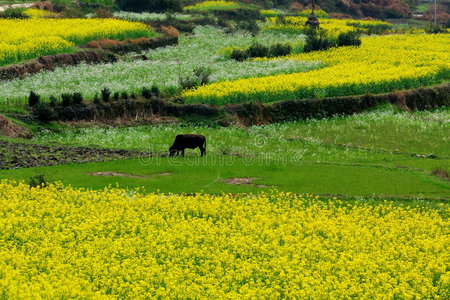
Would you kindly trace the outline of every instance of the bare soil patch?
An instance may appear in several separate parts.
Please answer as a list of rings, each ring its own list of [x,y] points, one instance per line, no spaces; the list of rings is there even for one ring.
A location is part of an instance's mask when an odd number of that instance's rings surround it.
[[[245,177],[239,178],[241,177],[235,177],[237,178],[232,178],[221,180],[224,182],[228,184],[237,185],[250,185],[255,186],[261,188],[268,187],[267,185],[257,184],[255,184],[252,182],[258,178],[249,177]]]
[[[31,132],[26,128],[15,124],[9,119],[2,115],[0,115],[0,135],[3,136],[13,138],[27,138],[31,137]]]
[[[154,176],[166,176],[171,174],[170,172],[166,172],[156,173],[150,174],[146,176],[132,174],[117,172],[90,172],[92,173],[87,173],[88,175],[97,176],[115,176],[131,178],[138,178],[142,179],[147,178]]]
[[[97,176],[115,176],[133,178],[145,178],[147,177],[143,176],[131,174],[116,172],[91,172],[93,173],[88,173],[88,175]]]
[[[167,176],[172,174],[169,172],[161,172],[159,173],[155,173],[150,175],[163,176]]]
[[[153,157],[152,153],[146,152],[123,150],[82,147],[52,146],[23,143],[16,143],[0,140],[0,169],[13,169],[29,167],[37,167],[71,163],[78,163],[95,162],[144,157]]]
[[[151,115],[143,113],[138,113],[134,116],[122,117],[118,117],[114,119],[104,120],[101,119],[93,121],[61,121],[57,123],[67,125],[77,128],[81,128],[95,126],[102,128],[110,128],[116,126],[132,126],[149,125],[172,124],[178,124],[179,120],[173,117],[162,117],[158,115]]]
[[[434,170],[433,169],[432,174],[446,180],[450,181],[450,177],[449,172],[439,168]]]

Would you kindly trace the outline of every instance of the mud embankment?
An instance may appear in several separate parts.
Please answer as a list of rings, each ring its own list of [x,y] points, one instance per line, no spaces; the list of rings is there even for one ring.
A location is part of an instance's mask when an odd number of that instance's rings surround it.
[[[246,126],[258,125],[315,118],[326,118],[338,115],[349,115],[362,112],[386,104],[393,104],[404,110],[425,110],[450,105],[450,83],[436,86],[383,94],[340,97],[319,99],[312,99],[290,100],[266,104],[256,102],[219,106],[207,104],[178,104],[160,99],[140,99],[136,100],[130,99],[95,105],[91,103],[75,106],[54,108],[58,121],[100,121],[107,122],[118,118],[135,120],[144,119],[149,116],[171,117],[191,120],[194,116],[199,120],[215,120],[223,126],[234,123]]]

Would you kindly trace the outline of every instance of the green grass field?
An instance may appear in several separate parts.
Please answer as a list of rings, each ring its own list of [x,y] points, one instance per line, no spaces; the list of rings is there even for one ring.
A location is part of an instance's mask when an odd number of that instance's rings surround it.
[[[43,174],[48,180],[59,181],[79,187],[101,189],[106,186],[118,184],[122,187],[133,188],[144,187],[146,192],[181,193],[193,193],[200,192],[213,193],[230,192],[234,193],[247,192],[254,192],[273,189],[298,193],[310,193],[324,195],[403,197],[409,197],[444,198],[450,194],[450,186],[441,180],[425,174],[419,171],[415,171],[371,165],[360,165],[305,162],[301,164],[281,164],[274,161],[263,161],[225,156],[211,156],[204,158],[194,157],[173,159],[165,158],[123,160],[109,162],[65,165],[4,171],[0,172],[0,178],[6,178],[10,177],[25,180],[37,174]],[[235,178],[254,178],[253,184],[230,184],[223,180]],[[91,175],[91,173],[111,172],[139,176],[143,178],[130,178],[119,175],[111,176]]]
[[[90,127],[84,128],[62,127],[57,130],[39,132],[30,143],[59,145],[82,146],[149,151],[158,157],[97,163],[62,165],[58,166],[0,171],[0,178],[16,178],[25,180],[37,174],[44,174],[48,180],[59,181],[81,187],[97,188],[116,183],[123,187],[145,187],[147,191],[180,192],[253,192],[263,189],[276,189],[301,193],[359,196],[449,198],[450,184],[445,176],[450,170],[450,112],[448,108],[430,112],[400,113],[388,106],[372,112],[354,116],[240,128],[236,127],[218,128],[183,124],[129,127]],[[198,133],[207,136],[207,157],[200,158],[198,151],[188,150],[186,158],[171,159],[164,156],[175,135],[182,133]],[[143,176],[143,178],[132,178],[125,176],[102,176],[88,175],[97,172],[112,172]],[[251,184],[230,184],[223,181],[232,178],[254,178]]]

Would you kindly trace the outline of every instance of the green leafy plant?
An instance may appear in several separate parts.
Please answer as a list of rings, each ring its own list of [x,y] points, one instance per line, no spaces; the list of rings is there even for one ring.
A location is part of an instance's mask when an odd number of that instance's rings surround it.
[[[57,118],[57,114],[55,110],[47,103],[39,103],[33,107],[32,114],[35,118],[41,122],[46,123],[56,119]]]
[[[40,96],[36,93],[33,91],[31,91],[28,98],[28,103],[29,107],[33,107],[39,103],[40,101]]]
[[[191,76],[179,77],[179,81],[180,85],[183,89],[189,89],[203,85],[205,85],[210,82],[209,81],[210,76],[212,72],[210,68],[204,67],[198,67],[193,70],[193,74]]]
[[[102,98],[103,101],[105,102],[109,102],[110,98],[111,92],[107,87],[103,88],[101,92]]]
[[[2,12],[0,12],[0,18],[11,19],[26,19],[30,17],[23,13],[27,9],[20,7],[10,7],[8,8]]]
[[[344,32],[339,34],[337,40],[337,46],[360,46],[361,44],[361,40],[358,33],[355,31],[352,31],[348,32]]]
[[[37,175],[30,177],[28,181],[29,186],[33,188],[40,187],[47,187],[48,185],[48,183],[45,177],[45,175],[41,174],[37,174]]]
[[[304,48],[304,52],[308,52],[321,50],[325,50],[330,48],[334,45],[333,44],[331,40],[328,36],[326,31],[320,28],[315,28],[311,27],[306,30],[306,37],[307,35],[306,43]]]
[[[65,93],[61,95],[62,102],[62,106],[64,107],[68,107],[74,104],[73,98],[73,94]]]

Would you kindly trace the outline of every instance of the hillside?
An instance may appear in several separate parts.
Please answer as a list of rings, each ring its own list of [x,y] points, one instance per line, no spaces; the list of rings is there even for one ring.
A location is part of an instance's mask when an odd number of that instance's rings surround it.
[[[413,2],[409,0],[361,0],[318,0],[314,2],[327,12],[338,12],[352,15],[360,17],[367,16],[378,18],[387,18],[407,16],[410,13]],[[117,0],[119,6],[137,11],[142,10],[164,10],[168,9],[179,10],[182,6],[199,2],[195,0],[167,0],[151,1],[133,0],[129,1]],[[297,1],[289,0],[242,0],[241,2],[251,3],[265,8],[282,7],[302,8],[310,5],[314,1],[308,0],[301,0]]]

